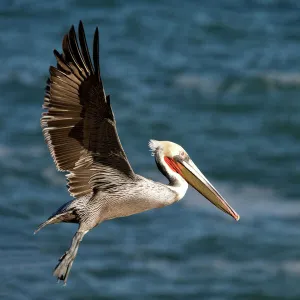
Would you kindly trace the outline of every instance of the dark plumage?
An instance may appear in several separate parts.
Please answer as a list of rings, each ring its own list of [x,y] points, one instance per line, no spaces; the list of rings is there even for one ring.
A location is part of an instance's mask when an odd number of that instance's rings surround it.
[[[98,178],[97,173],[102,172],[111,167],[115,168],[133,179],[134,175],[117,135],[116,124],[110,104],[110,98],[105,93],[100,75],[98,48],[99,37],[97,28],[94,37],[93,55],[94,67],[91,62],[85,36],[82,21],[79,26],[79,38],[81,49],[79,49],[73,25],[68,34],[64,36],[62,45],[63,55],[54,50],[54,54],[57,60],[57,67],[50,67],[50,77],[47,83],[44,107],[48,111],[43,114],[41,121],[45,138],[58,170],[71,172],[68,176],[70,194],[75,197],[85,195],[93,191],[96,183],[100,183],[102,179],[107,183],[107,178]]]
[[[100,75],[99,58],[99,36],[97,27],[94,35],[93,56],[94,66],[91,61],[82,22],[79,22],[79,37],[80,49],[78,44],[74,27],[72,26],[69,33],[65,35],[62,43],[63,55],[54,49],[54,54],[57,60],[57,67],[50,66],[50,77],[47,82],[43,108],[47,110],[41,118],[41,124],[46,141],[58,170],[70,172],[67,176],[69,191],[72,196],[78,198],[83,196],[84,202],[98,190],[104,189],[114,184],[113,177],[104,174],[118,172],[118,174],[133,180],[135,176],[123,150],[117,134],[116,125],[110,103],[109,96],[105,95]],[[80,212],[75,208],[71,208],[73,202],[69,202],[69,206],[64,206],[39,227],[38,230],[48,224],[60,222],[80,222]],[[55,274],[62,280],[67,280],[67,274]]]

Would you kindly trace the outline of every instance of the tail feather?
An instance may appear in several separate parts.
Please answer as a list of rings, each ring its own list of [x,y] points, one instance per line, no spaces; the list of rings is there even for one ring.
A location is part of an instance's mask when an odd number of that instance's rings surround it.
[[[70,214],[70,212],[66,211],[68,212],[61,213],[49,218],[49,219],[39,225],[37,229],[34,231],[34,235],[35,234],[39,231],[46,226],[50,224],[53,224],[63,222],[67,220],[68,220],[69,223],[72,219],[73,218],[69,218]]]
[[[35,234],[47,225],[52,224],[63,222],[77,223],[79,222],[74,206],[72,206],[73,201],[71,200],[62,206],[52,215],[44,222],[38,226],[38,228],[34,231],[34,235]]]
[[[87,232],[87,231],[81,232],[83,231],[77,231],[74,236],[72,240],[72,243],[68,251],[65,252],[63,256],[59,259],[59,263],[57,265],[54,270],[53,275],[57,277],[58,281],[64,281],[64,284],[66,284],[73,262],[77,254],[80,243],[83,237]]]

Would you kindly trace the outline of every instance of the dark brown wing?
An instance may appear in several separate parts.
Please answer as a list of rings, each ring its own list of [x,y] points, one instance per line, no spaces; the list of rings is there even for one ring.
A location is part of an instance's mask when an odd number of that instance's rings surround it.
[[[54,50],[54,54],[57,60],[57,67],[50,66],[50,77],[47,82],[46,92],[43,106],[46,110],[41,119],[44,136],[58,170],[63,171],[69,171],[68,179],[69,191],[72,196],[77,197],[91,192],[95,189],[101,189],[115,184],[116,176],[123,176],[134,178],[134,173],[126,157],[117,133],[116,124],[110,103],[110,98],[105,93],[100,75],[99,58],[99,40],[98,27],[95,32],[93,47],[93,65],[90,57],[82,22],[80,20],[78,32],[79,45],[76,36],[74,25],[64,37],[62,45],[63,55]]]

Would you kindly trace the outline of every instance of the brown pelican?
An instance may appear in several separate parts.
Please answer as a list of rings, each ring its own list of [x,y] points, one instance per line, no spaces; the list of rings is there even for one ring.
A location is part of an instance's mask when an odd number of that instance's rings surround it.
[[[78,31],[78,41],[73,25],[68,33],[64,36],[62,44],[63,54],[53,50],[58,63],[56,67],[50,66],[50,77],[47,82],[43,108],[47,110],[42,114],[41,123],[45,139],[58,171],[68,171],[67,179],[69,192],[74,199],[66,203],[37,228],[36,232],[46,225],[63,222],[78,223],[79,227],[72,240],[71,246],[60,259],[54,271],[54,276],[66,283],[71,267],[77,253],[80,242],[87,232],[105,220],[132,215],[152,209],[164,207],[180,200],[185,194],[189,184],[193,187],[217,207],[237,220],[239,216],[230,206],[200,171],[182,147],[172,142],[164,141],[150,140],[149,145],[155,159],[158,168],[169,181],[168,185],[152,181],[134,173],[123,149],[117,133],[115,118],[111,107],[110,96],[105,94],[100,74],[99,59],[99,42],[98,27],[95,31],[93,45],[93,63],[90,57],[82,22],[80,21]]]

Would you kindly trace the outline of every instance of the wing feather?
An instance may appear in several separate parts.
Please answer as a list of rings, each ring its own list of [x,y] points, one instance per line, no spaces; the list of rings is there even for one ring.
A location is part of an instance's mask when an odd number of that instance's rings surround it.
[[[80,21],[79,24],[79,30],[78,28],[79,34],[79,39],[80,45],[82,52],[83,57],[90,75],[90,74],[94,74],[94,68],[92,63],[91,60],[87,44],[85,36],[85,33],[82,21]]]
[[[94,70],[97,79],[100,83],[101,82],[100,73],[99,55],[99,36],[98,29],[97,27],[94,34],[93,51],[93,56],[95,71]]]
[[[75,30],[73,25],[68,33],[64,36],[62,44],[63,53],[53,50],[58,63],[56,67],[50,66],[50,77],[47,81],[43,107],[47,110],[42,114],[41,123],[45,139],[58,170],[70,172],[67,176],[70,194],[75,198],[92,192],[96,189],[102,189],[116,185],[116,178],[121,176],[134,179],[135,175],[128,161],[118,136],[114,117],[109,98],[105,93],[100,75],[99,56],[99,40],[98,27],[95,31],[93,46],[93,66],[86,41],[84,27],[80,20],[78,31],[79,44],[77,39]]]

